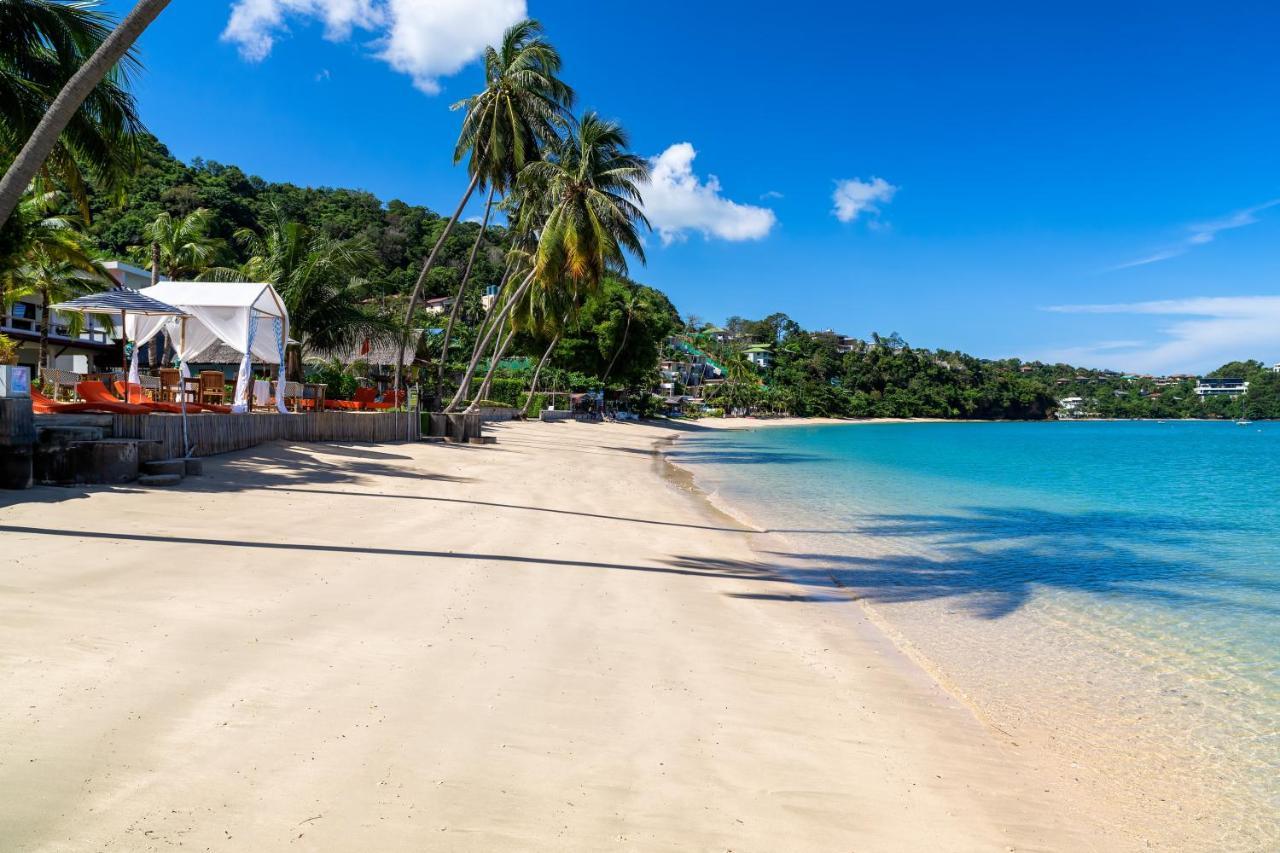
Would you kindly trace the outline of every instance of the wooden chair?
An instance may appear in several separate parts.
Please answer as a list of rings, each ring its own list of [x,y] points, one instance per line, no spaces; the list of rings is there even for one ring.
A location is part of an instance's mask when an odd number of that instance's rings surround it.
[[[226,397],[226,380],[224,374],[219,371],[200,371],[199,376],[200,382],[199,387],[198,402],[203,404],[207,403],[224,404]]]
[[[159,400],[167,402],[180,402],[183,391],[182,379],[180,370],[175,368],[161,368],[157,371],[160,385],[159,394]]]

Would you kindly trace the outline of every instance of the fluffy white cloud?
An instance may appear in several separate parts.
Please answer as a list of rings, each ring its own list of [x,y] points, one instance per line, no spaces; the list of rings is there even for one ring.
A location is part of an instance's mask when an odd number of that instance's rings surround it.
[[[833,194],[833,213],[840,222],[851,222],[864,212],[877,216],[879,212],[878,204],[888,203],[898,191],[897,187],[878,177],[872,177],[870,181],[863,181],[856,178],[836,181],[836,187]]]
[[[374,54],[397,70],[410,76],[417,88],[431,95],[439,92],[439,77],[451,75],[479,56],[486,45],[496,42],[505,28],[526,16],[526,0],[235,0],[223,39],[238,45],[242,57],[249,61],[262,61],[271,53],[277,35],[286,31],[288,18],[315,19],[324,23],[326,38],[335,41],[347,40],[356,28],[374,33]]]
[[[1144,373],[1205,372],[1234,359],[1258,358],[1266,360],[1280,359],[1280,296],[1250,296],[1246,297],[1205,297],[1118,304],[1054,306],[1045,310],[1063,313],[1151,315],[1180,318],[1160,330],[1164,339],[1148,343],[1141,341],[1111,341],[1045,353],[1045,359],[1118,367]]]
[[[717,238],[730,241],[760,240],[769,233],[777,220],[772,209],[735,202],[722,196],[719,180],[713,175],[703,180],[693,173],[692,164],[697,152],[689,142],[673,144],[651,161],[651,179],[642,189],[645,213],[665,245],[686,238],[689,232],[700,232],[707,238]]]
[[[1219,232],[1241,228],[1258,222],[1257,214],[1267,209],[1280,204],[1280,199],[1274,199],[1258,205],[1241,210],[1219,219],[1190,226],[1186,237],[1180,242],[1111,268],[1117,270],[1146,265],[1180,256],[1194,247],[1213,242]]]

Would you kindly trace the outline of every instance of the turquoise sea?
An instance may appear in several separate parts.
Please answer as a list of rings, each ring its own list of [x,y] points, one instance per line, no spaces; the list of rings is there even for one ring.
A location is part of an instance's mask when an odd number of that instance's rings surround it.
[[[761,538],[762,559],[776,559],[820,601],[828,599],[833,581],[864,603],[903,647],[999,732],[1043,748],[1077,783],[1128,808],[1138,821],[1190,820],[1225,849],[1267,849],[1280,838],[1280,423],[1166,422],[853,424],[690,432],[669,453],[715,501],[776,537]]]

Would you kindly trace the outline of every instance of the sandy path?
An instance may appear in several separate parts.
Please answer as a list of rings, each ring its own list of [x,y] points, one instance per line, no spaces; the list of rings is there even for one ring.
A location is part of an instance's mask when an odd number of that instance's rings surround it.
[[[897,654],[848,604],[809,599],[758,562],[746,534],[661,478],[649,448],[664,429],[637,425],[528,424],[502,427],[498,446],[278,446],[209,460],[206,476],[174,491],[41,489],[0,500],[0,850],[604,850],[1114,850],[1128,846],[1079,818],[1025,756],[997,739]]]

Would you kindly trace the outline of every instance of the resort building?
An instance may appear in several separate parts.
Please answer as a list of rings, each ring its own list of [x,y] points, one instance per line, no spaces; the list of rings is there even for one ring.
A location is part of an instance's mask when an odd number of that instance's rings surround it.
[[[1235,397],[1247,393],[1250,382],[1239,379],[1224,378],[1222,379],[1201,379],[1194,388],[1195,393],[1202,398],[1217,396]]]
[[[73,336],[70,329],[70,317],[54,312],[46,319],[39,295],[21,296],[5,309],[0,309],[0,332],[19,344],[18,364],[31,368],[33,377],[39,375],[39,343],[45,323],[49,323],[49,368],[81,374],[93,372],[101,366],[100,362],[119,363],[119,347],[99,320],[91,315],[84,316],[81,331]],[[135,289],[149,287],[151,283],[150,271],[119,261],[111,260],[101,264],[119,286]]]
[[[481,299],[481,303],[484,311],[488,312],[492,307],[497,297],[499,286],[493,284],[486,286]]]

